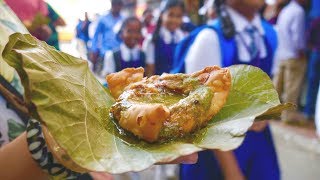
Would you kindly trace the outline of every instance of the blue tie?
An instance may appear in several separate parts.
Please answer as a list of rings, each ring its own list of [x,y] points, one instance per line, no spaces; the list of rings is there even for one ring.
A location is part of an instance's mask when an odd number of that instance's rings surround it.
[[[130,50],[130,56],[129,59],[131,63],[134,59],[132,50]]]
[[[250,52],[251,59],[256,58],[256,57],[258,54],[258,49],[256,43],[255,37],[256,29],[256,28],[251,26],[246,28],[245,27],[245,32],[249,35],[250,39],[250,42],[248,48],[249,54]]]
[[[170,44],[172,44],[170,45],[175,44],[175,33],[173,32],[171,32],[171,39]]]

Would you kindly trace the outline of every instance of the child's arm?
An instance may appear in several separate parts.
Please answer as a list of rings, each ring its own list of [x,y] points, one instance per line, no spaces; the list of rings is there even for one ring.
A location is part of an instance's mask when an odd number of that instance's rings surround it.
[[[213,150],[213,152],[219,164],[225,180],[243,180],[245,179],[239,167],[235,156],[233,152],[234,151],[227,151]]]
[[[108,51],[105,53],[103,67],[101,74],[101,76],[105,77],[107,75],[111,73],[112,73],[116,72],[116,68],[115,61],[113,54],[113,51]]]
[[[146,66],[145,70],[146,76],[150,77],[151,76],[155,74],[155,65],[153,64],[146,64]]]

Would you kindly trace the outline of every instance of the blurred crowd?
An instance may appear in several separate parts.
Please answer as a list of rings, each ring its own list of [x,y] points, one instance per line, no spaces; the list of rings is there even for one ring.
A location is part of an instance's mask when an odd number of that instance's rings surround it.
[[[56,31],[57,26],[65,26],[66,24],[62,17],[52,8],[52,6],[44,1],[34,0],[30,0],[26,1],[22,0],[4,0],[7,4],[15,13],[18,17],[23,23],[32,35],[33,35],[39,39],[45,41],[50,45],[55,47],[56,49],[60,50],[59,45],[58,34],[57,29]]]
[[[200,22],[192,22],[185,4],[176,2],[170,3],[163,2],[158,9],[146,8],[141,17],[132,16],[128,17],[121,16],[122,0],[112,0],[112,10],[93,22],[87,19],[80,21],[77,27],[77,36],[79,40],[79,52],[85,52],[82,57],[89,60],[92,64],[92,70],[99,76],[104,77],[108,74],[116,72],[128,67],[144,67],[147,76],[169,73],[183,72],[192,73],[206,66],[215,65],[225,65],[219,61],[223,53],[231,53],[227,50],[218,51],[223,45],[217,45],[211,42],[217,42],[213,35],[205,30],[197,30],[205,24],[209,26],[215,26],[216,20],[222,16],[224,9],[216,0],[206,0],[198,12],[204,21]],[[273,25],[277,35],[268,42],[269,31],[258,25],[251,31],[255,40],[255,46],[247,42],[251,35],[241,34],[246,22],[236,17],[238,13],[231,10],[226,10],[230,15],[235,27],[237,47],[239,61],[234,61],[233,63],[249,64],[258,66],[268,73],[273,80],[276,89],[282,102],[289,102],[297,105],[297,109],[284,111],[281,117],[281,121],[291,124],[314,127],[314,121],[316,110],[317,95],[319,91],[320,71],[320,2],[315,0],[277,0],[272,4],[265,4],[259,13],[261,18]],[[200,164],[193,166],[180,166],[180,179],[203,179],[210,178],[221,179],[218,172],[208,173],[202,165],[218,166],[208,163],[206,159],[212,158],[212,151],[208,154],[200,153]],[[261,160],[259,164],[273,173],[268,175],[259,173],[258,169],[248,171],[246,176],[255,179],[278,179],[280,174],[272,145],[268,144],[265,149],[270,149],[264,155],[267,159]],[[197,33],[193,44],[185,55],[183,70],[178,70],[177,58],[181,49],[189,37]],[[249,161],[259,163],[255,158],[244,160],[246,156],[244,151],[252,155],[255,147],[249,143],[240,147],[235,153],[242,169],[241,163]],[[269,60],[270,51],[273,56],[272,68],[268,69],[261,60]],[[221,164],[219,157],[226,157],[215,151],[216,157]],[[95,29],[95,33],[88,33],[91,26]],[[268,129],[261,128],[263,133],[268,134]],[[252,138],[252,142],[265,141]],[[272,142],[272,138],[267,138],[266,142]],[[252,24],[256,24],[258,20],[253,19]],[[259,36],[267,36],[259,40]],[[277,45],[273,49],[274,41]],[[250,139],[250,133],[246,137]],[[233,166],[228,163],[227,167]],[[259,57],[257,61],[254,57]]]
[[[136,16],[134,6],[132,6],[130,13],[122,13],[124,2],[120,0],[111,0],[111,10],[101,15],[96,13],[93,19],[89,19],[88,14],[84,15],[84,19],[79,20],[76,29],[77,48],[81,58],[87,60],[97,76],[104,77],[110,73],[116,72],[128,67],[144,67],[147,76],[172,72],[174,64],[174,58],[176,46],[195,29],[205,23],[209,25],[214,23],[218,16],[215,0],[206,0],[198,12],[203,21],[193,22],[183,0],[179,5],[172,7],[165,7],[164,0],[157,8],[153,9],[147,6],[140,17]],[[272,4],[265,4],[260,13],[265,20],[274,25],[277,32],[278,47],[275,55],[271,77],[282,101],[297,104],[299,111],[292,111],[283,113],[282,119],[287,122],[296,122],[301,123],[305,120],[314,121],[316,103],[320,76],[320,62],[319,58],[320,42],[319,28],[320,4],[317,0],[277,0]],[[46,42],[59,50],[59,44],[57,26],[66,26],[65,22],[53,8],[46,1],[32,0],[4,0],[16,14],[35,37]]]
[[[297,110],[286,110],[281,116],[282,122],[304,125],[314,123],[316,113],[320,113],[320,107],[316,108],[317,96],[319,92],[320,72],[320,0],[277,0],[272,4],[265,3],[256,13],[255,4],[260,1],[240,1],[245,3],[245,7],[234,0],[208,0],[201,3],[197,9],[196,16],[202,17],[195,21],[194,14],[190,15],[189,7],[193,1],[166,0],[159,3],[159,7],[153,8],[147,6],[141,16],[137,16],[134,9],[124,16],[122,12],[124,5],[123,0],[111,0],[111,10],[103,14],[97,14],[91,20],[86,12],[84,19],[79,20],[76,29],[77,48],[81,58],[87,60],[92,70],[97,77],[102,77],[129,67],[145,67],[145,76],[160,75],[164,73],[173,73],[180,72],[191,73],[199,70],[206,66],[215,65],[226,66],[234,64],[248,64],[257,66],[264,70],[272,79],[281,101],[285,103],[289,102],[297,105]],[[261,177],[261,173],[258,169],[251,172],[250,168],[261,166],[267,172],[264,178],[279,179],[279,170],[271,136],[267,124],[253,126],[242,146],[234,152],[240,162],[265,162],[251,166],[238,163],[245,177]],[[59,49],[57,26],[65,26],[65,22],[54,10],[49,4],[38,0],[5,0],[33,35],[38,38]],[[180,179],[204,179],[201,177],[214,177],[206,174],[212,171],[202,172],[204,166],[181,166]],[[258,151],[252,142],[259,142],[264,154],[256,156],[252,159],[242,159],[249,153]],[[224,158],[229,158],[228,154],[221,154],[215,151],[215,155],[223,169]],[[207,154],[200,154],[199,163],[215,157],[211,151],[209,159]],[[236,54],[232,61],[226,62],[229,54]],[[175,174],[163,166],[160,171],[164,170],[170,174]],[[264,155],[265,159],[254,159]],[[140,176],[133,173],[131,177]],[[274,174],[268,172],[269,167]],[[216,163],[209,166],[218,166]],[[264,140],[254,139],[260,137]]]
[[[111,10],[102,16],[96,15],[95,20],[89,20],[87,13],[84,20],[80,20],[76,29],[76,35],[78,42],[77,48],[82,58],[87,59],[92,63],[92,70],[99,76],[103,77],[108,74],[118,71],[127,67],[145,67],[147,76],[169,72],[173,69],[173,61],[176,47],[179,42],[195,29],[204,23],[213,24],[218,16],[217,10],[215,6],[214,0],[207,0],[199,10],[199,15],[206,21],[198,22],[192,22],[190,18],[189,13],[183,4],[174,10],[164,9],[164,3],[157,9],[146,8],[141,17],[134,16],[134,14],[129,16],[123,16],[121,12],[123,5],[122,1],[113,0]],[[292,111],[286,112],[281,116],[285,122],[302,124],[314,121],[315,109],[320,77],[319,42],[319,28],[320,5],[318,1],[303,1],[277,0],[272,4],[266,4],[261,10],[261,15],[265,20],[274,25],[278,35],[278,47],[274,59],[274,63],[272,73],[274,84],[283,102],[290,102],[297,105],[298,111]]]

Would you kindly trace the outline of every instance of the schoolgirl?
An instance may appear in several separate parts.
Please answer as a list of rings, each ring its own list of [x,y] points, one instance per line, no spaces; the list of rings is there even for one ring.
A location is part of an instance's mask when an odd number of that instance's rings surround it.
[[[182,72],[191,73],[207,66],[217,65],[225,67],[237,64],[247,64],[259,67],[270,75],[273,64],[273,57],[277,44],[277,37],[275,32],[271,25],[264,21],[259,14],[259,9],[264,5],[264,0],[215,0],[216,9],[219,16],[218,20],[212,25],[203,27],[191,34],[188,41],[184,40],[181,44],[185,41],[189,42],[190,46],[182,45],[177,46],[177,50],[186,51],[185,55],[180,54],[175,61],[175,72]],[[203,179],[201,180],[218,179],[244,179],[275,180],[280,179],[280,172],[275,149],[270,131],[266,121],[255,123],[247,134],[243,143],[239,148],[233,151],[226,152],[216,151],[208,151],[200,152],[198,163],[194,165],[181,165],[180,174],[180,179],[184,180]]]
[[[159,18],[157,22],[156,28],[153,34],[147,38],[145,40],[143,44],[143,49],[146,55],[146,61],[148,69],[147,75],[151,75],[155,74],[159,75],[165,72],[169,72],[172,67],[173,59],[174,52],[177,44],[179,42],[184,38],[184,34],[180,28],[182,22],[182,18],[184,13],[184,9],[183,2],[176,0],[166,0],[161,6],[161,12]]]
[[[145,55],[140,48],[139,43],[142,36],[141,34],[142,24],[138,18],[134,17],[128,17],[123,23],[120,31],[118,34],[122,41],[119,48],[113,51],[107,52],[105,56],[103,69],[102,74],[104,76],[111,73],[115,72],[120,71],[125,68],[133,67],[137,68],[138,67],[145,67]]]

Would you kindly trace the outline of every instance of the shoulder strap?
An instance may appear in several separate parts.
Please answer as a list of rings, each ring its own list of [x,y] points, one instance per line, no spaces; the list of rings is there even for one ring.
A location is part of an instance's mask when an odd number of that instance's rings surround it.
[[[203,29],[210,28],[210,26],[205,25],[200,27],[199,27],[192,31],[190,34],[177,44],[174,55],[173,65],[174,69],[171,70],[171,73],[184,73],[185,71],[185,56],[187,55],[187,51],[188,53],[190,47],[196,38],[197,36]]]
[[[223,35],[223,30],[222,32],[221,24],[219,20],[217,20],[211,25],[205,25],[196,29],[193,31],[177,45],[176,50],[174,55],[173,70],[171,70],[171,73],[184,73],[185,71],[185,57],[190,47],[195,40],[197,36],[203,29],[207,29],[208,28],[212,29],[216,32],[218,36],[221,49],[222,65],[225,67],[232,65],[232,62],[235,56],[236,50],[236,44],[234,38],[228,39]]]
[[[222,65],[223,67],[227,67],[233,65],[233,61],[236,57],[237,56],[236,51],[237,47],[236,46],[235,38],[227,38],[224,36],[220,20],[218,19],[211,25],[212,27],[216,32],[218,36],[220,45]]]
[[[116,68],[116,72],[120,71],[121,69],[121,52],[119,48],[117,51],[116,49],[113,53],[114,60]]]
[[[271,55],[273,59],[274,54],[275,50],[276,51],[278,45],[278,41],[277,34],[275,30],[271,24],[264,20],[262,20],[262,25],[265,32],[265,37],[267,45],[271,48],[272,51],[271,51],[273,54]]]

